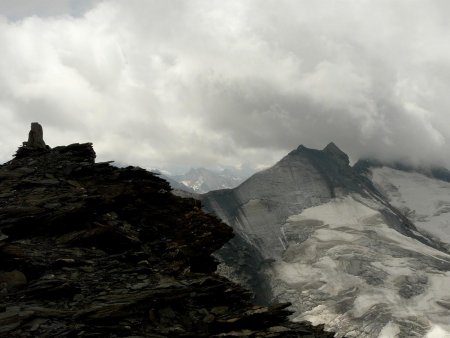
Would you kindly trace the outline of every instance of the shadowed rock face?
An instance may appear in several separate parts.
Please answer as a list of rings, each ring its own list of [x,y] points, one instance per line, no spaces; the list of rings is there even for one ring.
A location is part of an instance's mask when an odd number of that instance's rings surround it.
[[[331,142],[322,151],[332,156],[335,160],[340,161],[345,165],[349,166],[349,159],[348,155],[343,152],[342,150],[337,147],[335,143]]]
[[[105,163],[95,163],[95,153],[90,143],[56,147],[52,149],[21,147],[14,159],[0,167],[0,336],[10,337],[77,336],[126,337],[130,336],[153,337],[224,337],[233,336],[284,337],[331,337],[332,335],[308,324],[292,323],[287,320],[288,304],[253,306],[249,292],[226,279],[215,274],[216,262],[210,255],[232,237],[232,229],[214,217],[201,212],[199,201],[178,197],[172,194],[168,183],[151,173],[137,167],[117,168]]]

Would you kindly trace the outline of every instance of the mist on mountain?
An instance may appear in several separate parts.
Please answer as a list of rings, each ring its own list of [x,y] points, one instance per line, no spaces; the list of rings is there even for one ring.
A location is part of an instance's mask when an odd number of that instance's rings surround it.
[[[194,193],[204,193],[215,190],[224,189],[230,189],[237,186],[250,176],[249,171],[227,168],[219,170],[214,170],[203,168],[191,168],[189,171],[182,175],[171,176],[170,179],[190,188]]]

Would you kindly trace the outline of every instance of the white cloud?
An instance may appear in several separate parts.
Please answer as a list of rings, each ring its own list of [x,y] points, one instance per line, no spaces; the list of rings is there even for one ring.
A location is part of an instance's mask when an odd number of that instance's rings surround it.
[[[100,1],[88,11],[84,8],[73,9],[73,2],[65,1],[63,5],[23,9],[21,3],[0,6],[0,12],[7,16],[0,19],[0,112],[3,122],[1,126],[0,160],[6,160],[25,137],[31,120],[43,123],[47,142],[51,145],[93,140],[100,159],[113,159],[151,167],[163,167],[172,170],[191,166],[238,165],[244,162],[257,166],[272,163],[300,143],[317,148],[333,140],[355,159],[368,154],[388,159],[397,158],[412,161],[431,161],[450,165],[446,151],[450,135],[449,95],[450,85],[450,27],[445,17],[449,6],[445,1],[400,0],[396,1],[258,1],[131,1]],[[18,21],[11,17],[21,11],[22,18]],[[32,13],[39,16],[24,17]]]

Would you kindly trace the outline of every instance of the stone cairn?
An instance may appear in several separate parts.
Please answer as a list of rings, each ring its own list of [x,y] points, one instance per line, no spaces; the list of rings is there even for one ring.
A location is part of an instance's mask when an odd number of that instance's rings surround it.
[[[33,153],[37,153],[46,152],[50,150],[50,148],[45,142],[43,138],[43,129],[41,125],[37,122],[31,122],[31,128],[29,132],[28,141],[24,141],[21,147],[20,146],[15,155],[16,158],[21,158],[29,155]]]
[[[29,148],[42,149],[47,149],[47,146],[44,141],[43,136],[43,130],[42,126],[38,123],[36,122],[32,122],[31,125],[31,129],[29,133],[28,141],[23,143],[24,146]]]

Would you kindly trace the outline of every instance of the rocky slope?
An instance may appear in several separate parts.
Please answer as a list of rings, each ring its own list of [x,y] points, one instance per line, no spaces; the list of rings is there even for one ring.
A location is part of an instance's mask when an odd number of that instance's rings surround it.
[[[287,304],[254,306],[249,292],[226,279],[215,274],[216,262],[210,255],[232,237],[232,229],[215,218],[202,212],[198,201],[173,196],[167,182],[142,169],[133,167],[117,168],[105,163],[95,163],[95,153],[90,143],[51,148],[40,142],[42,136],[32,132],[29,141],[20,148],[13,160],[0,166],[0,336],[5,337],[215,337],[243,336],[248,337],[325,337],[333,336],[307,324],[295,324],[287,321]]]
[[[211,192],[202,196],[205,207],[235,229],[237,236],[220,251],[219,255],[225,264],[221,268],[224,273],[247,284],[265,301],[292,301],[295,320],[309,320],[317,324],[321,323],[341,336],[358,337],[445,337],[450,334],[450,290],[445,286],[450,276],[450,258],[445,245],[422,234],[404,214],[390,203],[371,181],[349,165],[348,157],[335,144],[329,144],[324,150],[317,150],[300,147],[290,153],[271,168],[256,174],[236,188]],[[265,292],[259,285],[267,285]]]

